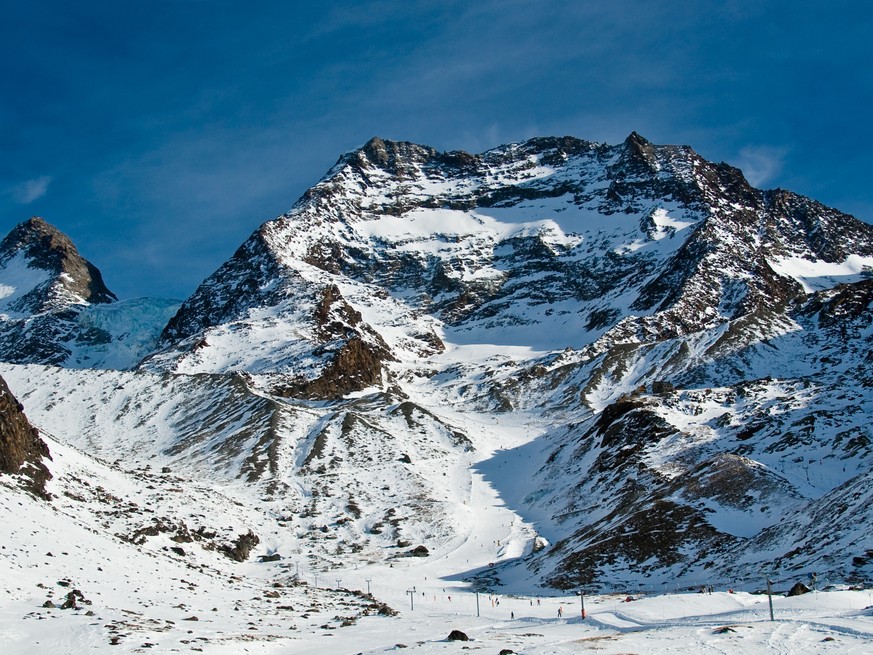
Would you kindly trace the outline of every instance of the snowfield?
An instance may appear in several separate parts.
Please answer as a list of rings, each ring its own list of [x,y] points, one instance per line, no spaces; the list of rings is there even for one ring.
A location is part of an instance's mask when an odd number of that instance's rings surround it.
[[[34,499],[1,478],[3,540],[0,623],[6,653],[59,652],[351,653],[498,651],[509,649],[517,653],[645,652],[866,653],[873,647],[872,592],[838,586],[788,599],[780,594],[805,577],[775,573],[774,622],[770,621],[766,595],[749,593],[765,588],[764,574],[734,584],[723,580],[647,581],[573,595],[543,588],[516,560],[562,534],[549,512],[535,513],[535,499],[525,497],[542,460],[543,417],[533,412],[498,416],[444,406],[442,421],[475,437],[472,450],[412,451],[416,479],[431,480],[428,503],[415,505],[427,520],[402,526],[411,546],[426,540],[429,557],[405,557],[408,548],[345,550],[354,540],[337,525],[312,531],[292,514],[314,501],[329,503],[340,487],[318,486],[327,498],[313,497],[312,478],[305,473],[306,450],[293,449],[286,467],[301,472],[280,495],[266,483],[246,483],[236,476],[246,463],[231,459],[218,466],[207,454],[247,423],[233,419],[208,442],[180,447],[193,434],[174,403],[205,406],[212,403],[247,411],[239,399],[228,405],[228,391],[220,382],[128,372],[66,370],[49,367],[2,365],[2,375],[26,405],[31,421],[42,429],[52,453],[51,504]],[[233,562],[219,550],[250,530],[261,538],[246,562]],[[686,414],[680,405],[661,409],[690,432],[708,420],[708,413]],[[377,494],[356,497],[362,523],[385,512]],[[379,478],[387,487],[405,487],[404,472],[381,468]],[[329,425],[331,410],[312,405],[308,424]],[[474,583],[469,576],[486,575],[501,566],[500,584]],[[83,594],[74,609],[58,609],[74,588]],[[348,487],[366,471],[338,474],[338,485]],[[312,518],[324,526],[333,505],[322,505]],[[471,642],[447,642],[451,629],[463,630]],[[49,436],[63,432],[77,438],[75,445]],[[124,408],[110,400],[126,390]],[[107,461],[125,449],[132,448],[122,460]],[[717,585],[713,593],[700,593],[700,586]],[[434,392],[425,384],[419,402]],[[440,423],[420,424],[427,430],[438,430]],[[712,519],[728,520],[723,507]],[[660,454],[667,461],[671,450],[665,445]],[[383,603],[399,614],[386,616]],[[401,516],[408,499],[396,505]],[[360,434],[357,447],[369,448]],[[217,429],[220,412],[210,418]],[[580,618],[583,599],[588,618]]]
[[[833,588],[796,597],[773,596],[775,622],[770,621],[767,596],[750,590],[680,591],[667,585],[563,596],[531,587],[528,593],[477,592],[458,575],[522,553],[532,534],[521,518],[513,513],[483,475],[475,474],[463,500],[469,530],[464,540],[442,544],[437,557],[405,557],[382,563],[314,568],[282,543],[278,530],[272,546],[255,548],[263,555],[275,548],[285,556],[276,562],[235,562],[198,542],[175,542],[162,534],[139,545],[123,538],[124,532],[155,513],[176,521],[183,516],[191,530],[206,524],[227,538],[250,528],[264,535],[273,516],[257,510],[257,498],[245,498],[246,490],[199,478],[192,479],[140,467],[131,471],[96,459],[49,439],[53,460],[52,504],[35,500],[3,478],[0,520],[3,526],[0,631],[5,654],[113,652],[291,653],[449,653],[466,651],[566,654],[583,652],[624,653],[712,652],[717,653],[869,653],[873,647],[873,597],[870,592]],[[81,592],[74,609],[58,609],[73,590]],[[452,629],[463,631],[471,641],[446,641]],[[397,616],[380,615],[381,602],[398,611]],[[794,580],[776,580],[776,592],[783,592]],[[582,601],[588,618],[580,619]]]
[[[3,479],[0,519],[3,526],[0,631],[4,654],[112,652],[121,653],[392,653],[515,652],[559,655],[586,652],[841,653],[869,653],[873,647],[873,598],[871,592],[832,588],[796,597],[773,596],[774,622],[770,621],[767,596],[742,590],[684,591],[663,587],[577,595],[547,595],[533,588],[528,594],[477,593],[458,578],[460,572],[489,567],[489,560],[518,556],[530,533],[482,476],[475,476],[465,503],[470,530],[465,540],[441,548],[439,557],[398,559],[385,563],[314,570],[288,550],[281,561],[236,563],[195,543],[175,543],[163,536],[138,546],[111,533],[134,524],[137,512],[185,515],[192,530],[197,517],[222,517],[216,528],[231,535],[250,526],[261,532],[269,519],[239,501],[241,490],[146,470],[128,471],[96,460],[51,440],[55,479],[49,488],[58,495],[51,504],[35,500]],[[379,606],[364,594],[369,589],[373,598],[400,612],[395,616],[379,615]],[[82,592],[75,609],[58,609],[73,590]],[[452,629],[463,631],[471,641],[446,641]],[[791,580],[775,582],[782,593]],[[588,617],[580,619],[582,600]]]

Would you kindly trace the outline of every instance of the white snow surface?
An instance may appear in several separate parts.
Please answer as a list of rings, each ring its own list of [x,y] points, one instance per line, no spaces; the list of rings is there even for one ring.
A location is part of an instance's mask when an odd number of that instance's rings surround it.
[[[779,274],[794,279],[799,282],[807,293],[828,289],[842,283],[849,283],[873,276],[873,257],[865,257],[857,255],[850,255],[842,262],[830,262],[819,260],[812,260],[800,257],[788,257],[770,262],[770,266]]]
[[[0,318],[4,319],[11,318],[18,318],[23,315],[10,307],[25,295],[41,285],[45,284],[51,279],[51,275],[45,270],[28,266],[31,262],[22,251],[7,261],[0,271],[2,278],[2,283],[0,283]]]
[[[756,653],[868,653],[873,642],[873,598],[868,591],[852,591],[842,587],[791,598],[773,597],[775,621],[770,622],[767,596],[719,586],[713,593],[648,585],[580,595],[547,593],[533,587],[523,593],[476,593],[457,577],[458,572],[488,566],[491,561],[519,556],[531,533],[484,479],[475,473],[465,485],[445,487],[463,509],[455,518],[464,522],[466,537],[440,544],[428,558],[403,558],[373,563],[339,557],[331,567],[316,564],[293,546],[293,524],[258,506],[249,488],[216,477],[159,472],[157,461],[152,467],[104,462],[46,436],[53,454],[51,491],[57,495],[51,503],[37,500],[17,489],[8,477],[0,479],[0,521],[4,535],[0,554],[0,633],[5,654],[109,652],[302,654],[393,653],[399,650],[426,655],[474,650],[564,655],[595,650],[606,653],[737,652]],[[263,536],[255,554],[281,553],[282,561],[236,563],[194,542],[173,543],[167,532],[137,545],[118,537],[152,521],[150,517],[218,531],[224,540],[250,529]],[[400,611],[396,617],[379,616],[361,594],[369,589],[375,598]],[[73,610],[57,608],[74,588],[84,597]],[[519,426],[506,426],[503,444],[510,447],[520,436]],[[462,630],[472,641],[448,642],[452,629]],[[776,581],[776,590],[783,593],[791,580]],[[580,618],[583,601],[587,618]]]

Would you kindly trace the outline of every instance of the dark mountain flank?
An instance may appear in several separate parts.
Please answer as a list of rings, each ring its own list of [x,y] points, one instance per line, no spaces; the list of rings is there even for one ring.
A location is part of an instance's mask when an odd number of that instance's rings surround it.
[[[0,377],[0,473],[19,477],[23,487],[35,495],[44,498],[50,497],[45,488],[45,483],[52,477],[43,460],[47,458],[51,459],[47,445],[40,437],[38,430],[29,423],[23,411],[23,406],[13,396],[4,380]]]

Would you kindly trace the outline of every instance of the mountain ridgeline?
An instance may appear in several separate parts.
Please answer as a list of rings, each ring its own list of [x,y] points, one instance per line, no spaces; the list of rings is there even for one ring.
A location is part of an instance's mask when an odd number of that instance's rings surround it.
[[[321,520],[325,528],[299,537],[299,547],[329,567],[340,559],[335,542],[353,557],[384,559],[413,538],[437,553],[463,534],[462,507],[445,488],[464,489],[481,473],[522,519],[529,546],[483,570],[458,571],[484,587],[525,583],[561,588],[674,580],[745,579],[765,565],[792,571],[819,571],[846,582],[873,579],[873,553],[867,540],[873,511],[873,431],[873,226],[790,191],[754,189],[736,167],[706,161],[689,147],[654,145],[634,132],[620,145],[605,145],[568,137],[531,139],[473,155],[375,138],[347,154],[285,214],[263,224],[182,304],[155,301],[131,330],[125,309],[111,322],[97,305],[116,302],[95,267],[79,257],[69,240],[38,218],[19,225],[0,245],[0,351],[3,361],[31,366],[13,376],[24,392],[46,401],[40,420],[52,426],[51,409],[71,402],[60,389],[93,386],[91,397],[75,396],[89,419],[66,425],[70,441],[113,460],[124,437],[137,444],[138,457],[163,457],[178,469],[215,470],[259,489],[264,507]],[[526,438],[499,448],[511,426],[525,426]],[[124,406],[124,432],[107,407]],[[521,465],[526,475],[499,474]]]

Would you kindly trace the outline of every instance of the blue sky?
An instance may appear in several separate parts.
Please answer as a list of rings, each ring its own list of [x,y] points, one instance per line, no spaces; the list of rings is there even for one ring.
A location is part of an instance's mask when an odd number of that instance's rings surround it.
[[[345,152],[376,136],[474,152],[538,135],[566,135],[617,144],[634,129],[655,143],[689,144],[706,158],[740,166],[756,186],[788,188],[873,222],[873,137],[869,126],[873,96],[873,5],[857,1],[555,1],[545,0],[298,2],[179,0],[124,1],[0,0],[0,233],[38,214],[71,236],[81,252],[102,270],[108,286],[122,298],[147,295],[183,298],[224,261],[259,224],[283,212]]]

